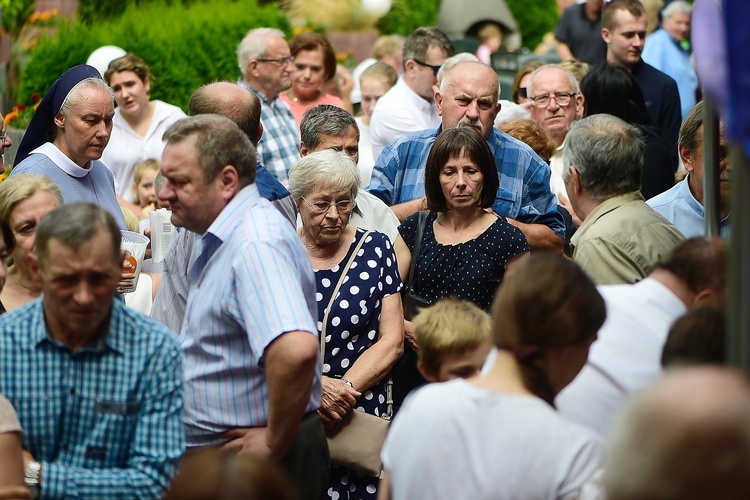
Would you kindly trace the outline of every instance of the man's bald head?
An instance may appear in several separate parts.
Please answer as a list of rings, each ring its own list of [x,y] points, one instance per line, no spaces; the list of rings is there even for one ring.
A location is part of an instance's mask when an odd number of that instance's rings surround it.
[[[189,106],[189,116],[204,114],[215,114],[227,117],[236,123],[256,147],[262,131],[260,126],[261,108],[261,102],[254,93],[232,82],[216,82],[200,86],[191,96]]]
[[[750,487],[750,386],[743,374],[719,367],[704,367],[678,370],[668,373],[657,383],[634,398],[621,416],[611,437],[610,453],[605,464],[604,482],[608,500],[624,500],[645,498],[685,500],[711,498],[734,499],[746,498]]]

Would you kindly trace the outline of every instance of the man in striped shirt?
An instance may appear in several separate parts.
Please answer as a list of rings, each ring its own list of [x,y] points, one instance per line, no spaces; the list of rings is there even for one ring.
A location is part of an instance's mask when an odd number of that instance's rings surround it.
[[[174,124],[165,134],[166,145],[160,170],[167,180],[158,197],[170,203],[173,224],[199,234],[195,249],[197,257],[190,271],[190,288],[183,325],[179,336],[185,358],[185,421],[188,452],[210,446],[221,446],[228,452],[257,454],[281,463],[302,498],[319,498],[326,487],[330,464],[324,429],[317,413],[321,396],[321,368],[316,322],[315,280],[307,254],[295,230],[259,192],[254,182],[257,166],[255,147],[235,123],[228,118],[209,114],[189,117]]]

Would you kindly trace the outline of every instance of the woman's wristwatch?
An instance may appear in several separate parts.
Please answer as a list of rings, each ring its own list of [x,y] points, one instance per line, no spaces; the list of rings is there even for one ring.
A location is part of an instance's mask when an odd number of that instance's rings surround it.
[[[24,478],[26,487],[28,488],[31,494],[31,498],[35,499],[39,497],[40,487],[40,477],[41,465],[38,461],[32,460],[29,463],[25,472],[25,476]]]
[[[353,383],[347,379],[341,378],[341,381],[345,383],[347,385],[352,388],[354,388]]]

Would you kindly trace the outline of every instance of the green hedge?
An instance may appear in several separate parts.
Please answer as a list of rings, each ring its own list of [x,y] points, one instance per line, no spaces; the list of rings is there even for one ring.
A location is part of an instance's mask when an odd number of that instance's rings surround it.
[[[387,15],[380,21],[379,26],[382,33],[393,34],[400,34],[404,36],[408,36],[417,28],[423,26],[435,26],[437,19],[439,8],[439,0],[393,0],[391,9]]]
[[[541,41],[544,34],[553,30],[558,18],[555,0],[505,0],[519,26],[522,35],[523,45],[533,50]],[[385,33],[397,33],[406,36],[410,35],[413,30],[421,26],[433,26],[437,23],[440,0],[394,0],[390,11],[380,23],[380,30]],[[481,0],[467,0],[467,8],[470,8],[471,2]]]
[[[211,3],[196,3],[189,6],[158,4],[129,5],[121,17],[89,26],[79,21],[62,25],[55,37],[41,40],[32,53],[21,80],[18,102],[25,102],[34,93],[43,94],[60,74],[70,67],[85,62],[92,51],[103,45],[116,45],[143,58],[150,67],[155,79],[152,89],[152,98],[166,101],[187,110],[190,95],[199,85],[216,80],[236,80],[240,75],[235,56],[236,46],[249,29],[262,26],[276,27],[290,34],[291,28],[285,15],[274,5],[258,6],[256,0],[211,0]]]
[[[557,9],[555,0],[505,0],[506,4],[511,11],[519,26],[522,36],[522,40],[523,46],[527,47],[533,51],[541,41],[545,33],[553,31],[558,19]]]

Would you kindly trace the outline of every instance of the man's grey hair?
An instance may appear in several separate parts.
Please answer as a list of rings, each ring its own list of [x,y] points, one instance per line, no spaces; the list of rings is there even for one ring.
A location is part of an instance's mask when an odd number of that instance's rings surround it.
[[[425,62],[427,52],[430,47],[437,47],[443,50],[448,56],[452,56],[454,52],[454,48],[452,43],[448,37],[441,31],[434,27],[419,27],[405,40],[402,54],[404,63],[408,60],[412,60],[416,59]]]
[[[569,71],[562,67],[556,64],[548,64],[540,67],[531,74],[527,83],[527,95],[532,97],[533,93],[533,82],[537,74],[545,70],[553,69],[561,71],[565,73],[569,80],[570,88],[576,93],[580,93],[580,87],[578,82],[574,75]]]
[[[267,43],[269,38],[276,37],[285,38],[285,34],[280,30],[273,28],[256,28],[248,32],[238,46],[236,52],[238,60],[238,64],[240,71],[244,73],[250,61],[254,59],[261,58],[267,54]]]
[[[347,111],[342,108],[336,106],[323,104],[310,108],[306,111],[300,124],[300,128],[301,142],[306,145],[308,149],[313,150],[317,149],[321,141],[321,135],[325,135],[335,137],[340,137],[346,134],[353,126],[357,134],[357,140],[359,141],[360,133],[355,118]]]
[[[327,149],[312,153],[304,157],[295,164],[289,172],[289,190],[298,205],[305,202],[301,198],[309,194],[311,189],[317,185],[324,185],[334,190],[347,190],[351,192],[351,199],[356,200],[360,179],[358,168],[352,159],[343,153]]]
[[[667,19],[671,17],[676,14],[684,14],[682,13],[691,14],[692,12],[692,6],[686,2],[682,0],[674,0],[667,5],[662,11],[662,18]]]
[[[571,164],[579,172],[582,185],[594,201],[603,201],[612,197],[639,190],[641,185],[641,174],[643,163],[644,142],[637,128],[616,117],[605,114],[596,114],[572,123],[566,137],[563,152],[563,176],[566,181],[569,177]]]
[[[464,62],[480,62],[478,58],[473,54],[467,52],[463,52],[454,55],[446,59],[444,63],[441,67],[436,76],[437,84],[442,90],[441,83],[446,73],[459,63]]]
[[[49,243],[53,238],[68,247],[77,250],[90,241],[103,229],[111,240],[112,248],[113,266],[118,266],[120,261],[121,231],[112,215],[104,209],[94,204],[78,202],[64,205],[50,212],[43,217],[36,229],[36,242],[35,247],[40,267],[46,268],[49,262]]]
[[[76,84],[70,91],[63,102],[60,109],[59,114],[65,117],[69,117],[73,107],[77,105],[80,99],[80,93],[83,88],[90,88],[99,89],[108,92],[114,104],[115,96],[113,91],[105,81],[100,78],[94,77],[89,77]]]
[[[214,180],[224,167],[230,165],[234,167],[238,174],[240,187],[243,187],[254,182],[257,171],[257,157],[255,147],[247,136],[234,121],[226,117],[213,114],[202,114],[181,119],[169,127],[163,136],[163,140],[169,145],[183,142],[194,137],[194,146],[196,151],[198,163],[203,173],[204,181],[209,182]]]
[[[440,94],[445,95],[447,88],[452,84],[456,77],[462,75],[461,67],[465,67],[469,65],[478,65],[483,68],[486,68],[486,73],[493,81],[496,86],[497,84],[496,102],[499,98],[500,86],[497,76],[490,66],[487,65],[478,61],[466,60],[456,62],[446,69],[442,77],[442,80],[439,80]]]

